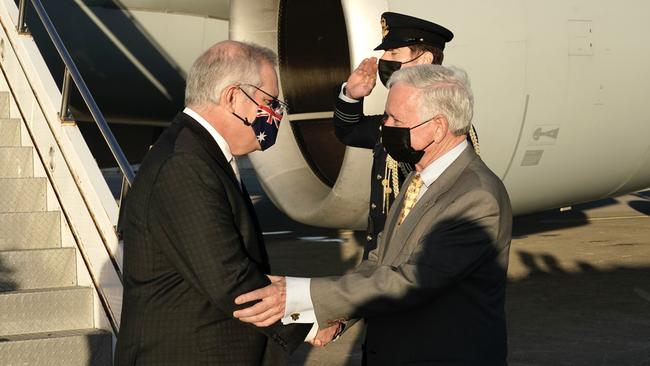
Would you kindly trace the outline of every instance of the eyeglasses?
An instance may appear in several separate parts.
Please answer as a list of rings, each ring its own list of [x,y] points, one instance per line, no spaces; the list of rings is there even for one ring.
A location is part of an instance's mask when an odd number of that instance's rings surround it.
[[[440,114],[437,114],[432,117],[426,120],[419,122],[414,126],[412,127],[404,127],[411,130],[421,126],[430,121],[440,116]],[[385,125],[389,118],[392,118],[386,113],[385,112],[381,120],[381,126]],[[402,122],[402,124],[409,125],[411,124],[407,122]]]
[[[241,86],[249,86],[261,92],[270,98],[270,100],[265,102],[266,105],[276,113],[280,115],[285,115],[288,109],[287,103],[272,95],[258,87],[254,85],[250,84],[240,84],[240,90],[250,99],[254,102],[257,103],[252,97],[241,88]]]

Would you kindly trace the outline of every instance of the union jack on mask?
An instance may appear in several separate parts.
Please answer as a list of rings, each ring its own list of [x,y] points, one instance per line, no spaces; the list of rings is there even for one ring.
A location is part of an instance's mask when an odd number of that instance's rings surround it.
[[[247,118],[243,118],[237,114],[233,112],[234,115],[242,121],[245,125],[250,126],[253,130],[262,150],[266,150],[275,144],[281,120],[282,120],[286,107],[285,103],[254,85],[246,84],[258,90],[271,98],[266,104],[259,104],[240,87],[240,90],[253,102],[257,105],[257,111],[255,119],[250,123]]]
[[[262,150],[266,150],[275,144],[280,125],[283,115],[283,108],[280,101],[274,98],[269,104],[271,105],[258,105],[258,108],[255,120],[252,122],[251,126],[254,131],[259,144],[260,144]]]

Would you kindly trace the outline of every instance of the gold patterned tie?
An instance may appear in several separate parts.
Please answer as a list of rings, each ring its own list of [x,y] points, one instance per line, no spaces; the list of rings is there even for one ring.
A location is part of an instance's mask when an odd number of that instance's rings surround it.
[[[404,220],[411,210],[415,204],[417,200],[420,189],[423,183],[421,176],[418,174],[416,174],[411,181],[406,191],[404,199],[404,203],[398,224],[401,225]]]

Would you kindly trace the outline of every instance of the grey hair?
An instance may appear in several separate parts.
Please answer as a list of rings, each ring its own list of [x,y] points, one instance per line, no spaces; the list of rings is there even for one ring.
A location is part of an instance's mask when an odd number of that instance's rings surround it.
[[[277,67],[277,58],[275,53],[270,49],[251,43],[246,43],[234,41],[224,41],[214,45],[195,60],[187,76],[185,94],[185,106],[203,106],[207,104],[220,102],[220,95],[225,88],[231,85],[250,84],[256,86],[261,86],[260,68],[265,61],[273,67]]]
[[[459,68],[428,64],[414,66],[398,70],[393,74],[388,83],[389,88],[397,84],[404,84],[419,89],[419,116],[421,122],[438,114],[445,115],[449,123],[449,128],[456,137],[469,132],[473,115],[473,108],[474,100],[469,80],[466,72]]]

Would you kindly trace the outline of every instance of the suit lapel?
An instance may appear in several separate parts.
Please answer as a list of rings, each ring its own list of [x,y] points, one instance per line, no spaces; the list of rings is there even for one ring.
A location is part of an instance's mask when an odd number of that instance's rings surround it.
[[[413,231],[415,227],[420,221],[424,213],[434,206],[440,197],[452,188],[461,174],[476,156],[472,148],[466,148],[461,154],[428,188],[424,195],[418,201],[404,221],[401,225],[395,226],[398,217],[401,212],[401,199],[400,206],[396,207],[397,213],[393,212],[391,214],[392,223],[394,228],[389,241],[391,248],[385,248],[387,262],[394,260],[402,251],[405,247],[405,242]],[[405,182],[403,192],[407,186]],[[411,174],[409,181],[413,178]]]

